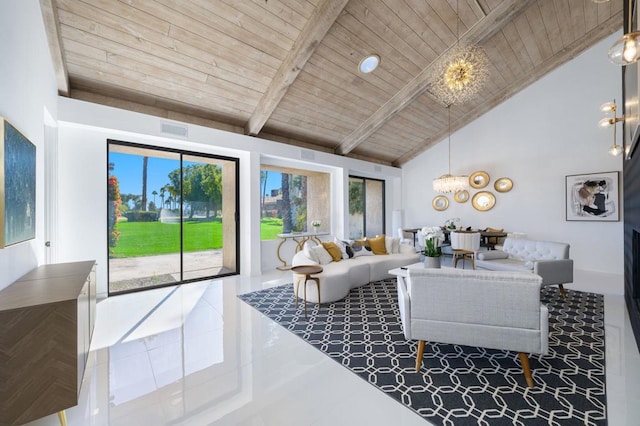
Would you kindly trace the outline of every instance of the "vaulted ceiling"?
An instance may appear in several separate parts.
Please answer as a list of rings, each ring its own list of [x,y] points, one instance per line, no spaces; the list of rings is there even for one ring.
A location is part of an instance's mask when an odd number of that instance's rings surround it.
[[[622,0],[596,4],[590,0],[458,0],[386,0],[40,0],[61,95],[300,146],[396,166],[403,164],[446,136],[448,131],[446,108],[426,90],[434,78],[434,64],[458,39],[483,46],[489,58],[489,81],[474,99],[451,109],[453,130],[458,129],[623,26]],[[374,53],[381,57],[380,66],[371,74],[361,74],[357,67],[363,56]]]

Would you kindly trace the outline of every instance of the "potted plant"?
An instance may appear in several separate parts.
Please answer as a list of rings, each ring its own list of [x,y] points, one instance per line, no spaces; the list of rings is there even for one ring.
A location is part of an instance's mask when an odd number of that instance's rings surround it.
[[[319,220],[313,220],[311,223],[312,226],[314,230],[314,233],[317,233],[319,228],[321,224],[321,221]]]
[[[460,218],[457,217],[449,219],[446,221],[444,226],[446,229],[453,230],[457,229],[457,223],[461,222],[460,221]]]
[[[442,255],[440,247],[444,239],[444,234],[441,228],[436,226],[437,227],[426,227],[422,228],[422,232],[425,238],[425,245],[423,253],[424,255],[424,263],[425,267],[440,268],[440,256]]]

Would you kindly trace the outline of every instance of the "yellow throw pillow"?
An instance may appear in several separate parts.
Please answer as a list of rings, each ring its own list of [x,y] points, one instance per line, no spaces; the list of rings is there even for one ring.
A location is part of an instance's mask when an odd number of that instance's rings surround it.
[[[368,238],[367,241],[372,250],[372,252],[376,255],[384,255],[388,254],[386,250],[385,241],[385,235],[384,234],[378,236],[374,238]]]
[[[342,254],[340,248],[333,242],[322,242],[322,246],[328,251],[332,258],[335,262],[342,260]]]

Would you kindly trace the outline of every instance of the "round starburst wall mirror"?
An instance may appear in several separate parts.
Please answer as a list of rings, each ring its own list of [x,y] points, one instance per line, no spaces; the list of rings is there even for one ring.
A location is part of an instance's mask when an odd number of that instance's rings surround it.
[[[508,178],[504,177],[499,179],[494,183],[494,187],[496,191],[503,193],[508,192],[512,189],[513,185],[513,182]]]
[[[488,184],[490,179],[488,173],[481,171],[475,171],[469,178],[469,183],[471,187],[478,189],[486,187]]]
[[[442,195],[440,195],[433,198],[432,204],[433,208],[438,211],[442,211],[447,209],[449,204],[449,201],[447,197]]]
[[[481,211],[487,211],[494,207],[496,201],[495,197],[491,192],[485,191],[480,191],[473,196],[472,201],[473,206],[476,210]]]

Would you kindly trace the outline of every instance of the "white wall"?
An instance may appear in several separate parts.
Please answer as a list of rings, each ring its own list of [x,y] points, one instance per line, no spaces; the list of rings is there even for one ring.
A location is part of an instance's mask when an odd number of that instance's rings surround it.
[[[604,115],[598,110],[601,104],[614,98],[621,105],[621,69],[607,61],[607,50],[621,34],[614,34],[453,134],[451,138],[451,174],[470,174],[479,170],[487,171],[491,178],[489,189],[496,195],[496,206],[488,212],[477,212],[469,201],[460,205],[449,195],[449,208],[440,213],[430,206],[435,193],[431,188],[432,179],[447,172],[447,142],[443,141],[403,166],[403,203],[407,226],[440,225],[450,217],[460,217],[462,226],[503,228],[508,231],[526,232],[531,238],[571,243],[571,254],[577,269],[623,274],[622,222],[565,222],[565,175],[622,170],[622,159],[609,156],[606,149],[612,144],[613,129],[600,129],[596,124]],[[501,177],[510,177],[515,185],[509,193],[497,193],[493,188],[494,180]],[[420,196],[415,196],[415,188],[426,188]],[[622,132],[619,124],[618,138]]]
[[[24,1],[4,1],[0,6],[0,92],[0,116],[5,118],[32,142],[36,145],[36,164],[37,168],[36,185],[36,239],[0,250],[0,289],[5,287],[30,270],[44,262],[44,219],[45,215],[44,194],[44,120],[45,114],[56,117],[57,89],[38,0],[26,0]]]
[[[106,174],[107,138],[132,142],[179,148],[206,153],[240,157],[240,225],[241,271],[242,275],[255,275],[264,270],[272,270],[280,264],[277,259],[276,250],[279,241],[260,241],[260,169],[261,159],[286,166],[327,171],[332,177],[332,234],[342,236],[347,218],[346,197],[346,182],[350,173],[368,177],[387,180],[387,207],[389,212],[398,207],[394,202],[399,199],[397,181],[402,177],[400,169],[315,151],[303,149],[261,139],[188,124],[188,140],[170,139],[160,133],[161,123],[167,120],[152,116],[61,97],[59,101],[58,168],[59,217],[57,233],[61,249],[57,260],[61,262],[91,258],[98,260],[98,294],[106,294],[107,285],[106,200]],[[294,247],[289,241],[282,251],[282,258],[292,259]],[[387,214],[387,228],[391,227],[391,214]],[[313,161],[308,159],[310,152],[314,157]]]

